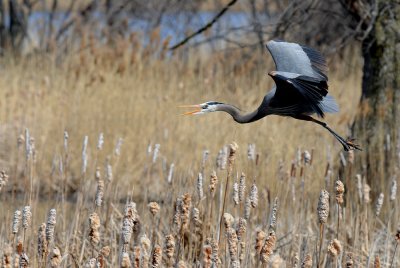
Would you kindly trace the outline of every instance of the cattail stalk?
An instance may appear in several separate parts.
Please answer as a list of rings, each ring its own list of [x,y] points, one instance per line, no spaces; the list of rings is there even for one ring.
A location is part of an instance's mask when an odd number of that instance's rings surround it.
[[[317,258],[317,267],[320,267],[320,261],[321,253],[323,242],[323,237],[324,225],[327,221],[327,219],[329,215],[329,194],[326,190],[322,190],[320,194],[319,201],[317,209],[320,226],[319,247],[319,252]]]
[[[345,190],[344,185],[340,180],[337,180],[335,184],[335,189],[337,208],[337,230],[336,237],[338,240],[339,236],[340,217],[341,215],[341,207],[344,201],[343,196]]]

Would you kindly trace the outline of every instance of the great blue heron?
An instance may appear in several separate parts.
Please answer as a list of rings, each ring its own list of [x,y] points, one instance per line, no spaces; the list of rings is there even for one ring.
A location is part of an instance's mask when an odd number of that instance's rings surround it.
[[[339,135],[329,127],[326,123],[316,119],[311,116],[313,114],[323,118],[325,113],[331,113],[338,112],[339,108],[334,98],[328,94],[328,82],[326,61],[322,55],[317,51],[311,48],[294,43],[272,40],[267,43],[266,46],[272,56],[276,66],[276,71],[272,71],[268,73],[274,81],[275,85],[272,89],[263,99],[261,104],[255,111],[248,113],[242,113],[240,109],[232,105],[214,101],[210,101],[196,105],[187,105],[181,107],[193,107],[197,110],[185,113],[185,115],[193,115],[219,111],[228,112],[237,123],[251,123],[269,115],[289,116],[299,120],[310,121],[322,126],[330,132],[342,145],[346,151],[353,149],[361,150],[359,146],[353,143],[353,140],[346,140]]]

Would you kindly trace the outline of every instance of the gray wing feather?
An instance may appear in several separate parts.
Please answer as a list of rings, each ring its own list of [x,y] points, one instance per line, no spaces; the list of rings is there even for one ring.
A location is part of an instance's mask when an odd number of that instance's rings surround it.
[[[313,49],[308,47],[302,46],[296,43],[288,43],[288,42],[272,40],[267,43],[266,46],[272,56],[276,66],[277,71],[295,73],[323,80],[328,81],[327,74],[327,68],[326,61],[322,55],[317,51]]]

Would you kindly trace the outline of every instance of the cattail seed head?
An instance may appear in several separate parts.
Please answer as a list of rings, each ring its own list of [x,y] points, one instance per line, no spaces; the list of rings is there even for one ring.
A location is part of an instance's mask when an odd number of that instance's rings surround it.
[[[0,171],[0,190],[7,184],[9,176],[8,178],[8,176],[4,170]]]
[[[46,224],[44,223],[42,223],[39,228],[38,233],[38,255],[39,260],[43,260],[47,253],[48,249],[47,249],[46,230]]]
[[[141,238],[140,241],[142,253],[141,260],[142,267],[148,267],[149,260],[150,256],[151,244],[150,240],[147,237],[145,233]]]
[[[197,193],[199,200],[202,200],[204,195],[203,188],[203,177],[201,173],[199,173],[197,179],[197,185],[196,190],[197,188]]]
[[[106,180],[109,182],[111,182],[113,178],[113,174],[111,162],[110,157],[107,157],[105,169],[106,176]]]
[[[255,144],[248,144],[248,148],[247,155],[249,160],[254,161],[256,156],[255,149]]]
[[[159,267],[161,263],[162,259],[162,249],[159,245],[155,245],[154,248],[152,258],[152,267],[155,268]]]
[[[338,205],[342,205],[344,201],[343,198],[343,194],[345,190],[344,185],[340,180],[338,180],[335,182],[335,186],[336,200]]]
[[[100,226],[100,219],[97,213],[95,212],[93,212],[89,217],[89,235],[90,241],[93,246],[97,245],[100,241],[100,234],[99,230]]]
[[[173,219],[173,222],[177,230],[178,228],[178,231],[181,227],[181,223],[182,205],[182,199],[183,198],[179,197],[176,199],[175,206],[175,211]]]
[[[29,266],[29,258],[25,252],[23,252],[20,254],[19,263],[19,268],[28,268]]]
[[[206,245],[204,246],[203,247],[203,267],[206,268],[211,268],[212,263],[211,258],[212,249],[210,245]]]
[[[239,202],[243,202],[245,198],[246,182],[245,184],[246,178],[245,173],[242,172],[241,175],[239,182]]]
[[[23,210],[22,217],[22,225],[24,229],[26,229],[30,226],[32,215],[30,206],[25,206]]]
[[[48,244],[51,244],[54,239],[54,232],[56,221],[56,210],[54,209],[50,209],[48,216],[46,227],[46,239]],[[54,249],[53,250],[54,252]]]
[[[97,261],[96,258],[92,258],[90,259],[89,259],[85,265],[85,268],[96,268]]]
[[[276,240],[276,236],[274,231],[271,231],[264,244],[261,250],[260,255],[260,256],[262,263],[268,263],[273,252],[273,250],[275,246]]]
[[[238,221],[236,232],[237,232],[237,236],[239,241],[242,241],[242,239],[245,239],[245,235],[247,227],[247,221],[243,218],[239,218]]]
[[[95,199],[95,204],[97,207],[101,207],[102,205],[104,193],[104,180],[101,179],[100,168],[97,168],[95,175],[97,182],[97,187]]]
[[[313,264],[312,260],[312,256],[309,254],[307,254],[304,258],[302,264],[301,263],[301,268],[312,268],[312,264]]]
[[[131,267],[131,263],[129,255],[127,252],[122,252],[121,258],[121,262],[120,267],[123,268],[129,268]]]
[[[251,205],[251,200],[249,196],[246,200],[244,208],[244,218],[247,220],[251,219],[250,218],[250,214],[252,206]]]
[[[154,149],[152,161],[153,163],[157,163],[156,162],[158,158],[160,148],[160,144],[155,144]]]
[[[100,133],[98,139],[97,148],[98,150],[102,150],[103,149],[104,139],[104,134],[102,133]]]
[[[228,174],[231,174],[232,172],[233,166],[236,156],[236,152],[238,148],[238,145],[234,142],[229,145],[228,168]]]
[[[271,231],[271,230],[276,232],[277,222],[277,218],[278,204],[278,200],[277,196],[274,200],[274,202],[270,218],[269,230]]]
[[[237,250],[238,243],[238,239],[236,233],[236,231],[231,227],[227,227],[225,231],[227,237],[229,253],[230,254],[231,266],[236,267],[237,265],[238,248]]]
[[[60,263],[61,265],[62,258],[61,253],[59,249],[60,248],[54,247],[51,251],[49,257],[49,259],[50,267],[54,268],[59,267]]]
[[[235,205],[238,205],[239,203],[239,186],[237,182],[235,181],[233,185],[233,201]]]
[[[182,226],[182,230],[187,230],[189,227],[190,218],[191,204],[191,195],[187,193],[182,196],[182,209],[181,218]]]
[[[85,136],[84,139],[82,147],[82,166],[81,170],[83,174],[86,173],[87,165],[88,161],[87,150],[88,140],[88,136]]]
[[[258,191],[257,187],[255,183],[253,183],[250,190],[250,201],[252,208],[256,208],[258,204]]]
[[[160,211],[160,207],[158,203],[156,202],[150,202],[148,205],[148,207],[150,211],[150,212],[153,216],[153,217]]]
[[[267,236],[267,235],[264,231],[260,230],[259,229],[256,233],[256,238],[255,249],[257,254],[260,254],[261,250],[263,246],[264,240]]]
[[[364,203],[368,204],[368,202],[369,204],[371,200],[370,197],[370,191],[371,189],[369,185],[365,183],[364,184],[363,189],[363,193]]]
[[[166,258],[165,262],[170,266],[172,265],[173,261],[174,254],[175,250],[175,240],[174,236],[170,234],[170,235],[165,236],[165,241],[164,250]]]
[[[332,239],[334,240],[331,240],[328,246],[328,251],[329,255],[333,258],[336,258],[339,254],[340,256],[341,250],[342,252],[342,247],[340,241],[336,239]]]
[[[318,206],[317,208],[319,221],[321,224],[325,224],[329,215],[329,194],[326,190],[322,190],[320,194]]]
[[[384,194],[382,193],[381,192],[377,200],[375,208],[376,208],[375,213],[376,216],[378,217],[380,213],[383,203],[384,199]]]
[[[211,257],[212,266],[210,267],[218,267],[218,266],[220,262],[218,255],[219,248],[218,243],[215,239],[211,238],[207,238],[206,240],[206,244],[210,245],[212,250]]]
[[[396,178],[393,178],[390,192],[390,201],[394,201],[396,200],[397,190],[397,182]]]
[[[215,171],[214,170],[211,174],[210,179],[209,190],[212,196],[215,192],[218,181],[218,179]]]
[[[348,252],[346,255],[346,268],[352,268],[354,264],[353,255],[353,253],[352,252]]]
[[[246,243],[242,241],[240,242],[239,243],[239,259],[240,263],[243,263],[244,260],[246,255]]]
[[[357,188],[359,196],[359,199],[362,200],[363,200],[363,191],[362,178],[363,177],[359,174],[356,175],[357,184]]]
[[[193,208],[192,211],[192,217],[194,224],[196,228],[200,228],[202,224],[202,222],[200,218],[200,212],[198,208]]]
[[[381,267],[381,263],[380,260],[379,255],[376,255],[375,257],[374,264],[374,268],[380,268]]]
[[[231,228],[234,221],[234,219],[232,215],[228,213],[224,213],[223,217],[224,219],[224,224],[225,228]]]
[[[217,156],[216,165],[218,169],[222,170],[226,169],[227,160],[228,150],[228,149],[225,145],[219,152]]]
[[[16,210],[14,213],[12,228],[12,232],[15,236],[18,233],[19,229],[19,227],[21,219],[21,212],[20,210]]]
[[[304,163],[305,165],[309,165],[311,162],[311,153],[310,155],[309,151],[305,150],[303,154]]]

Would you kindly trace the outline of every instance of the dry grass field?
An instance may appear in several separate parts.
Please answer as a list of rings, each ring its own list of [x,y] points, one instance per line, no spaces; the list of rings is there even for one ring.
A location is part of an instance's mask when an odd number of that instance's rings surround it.
[[[0,93],[1,153],[0,196],[0,251],[3,267],[352,267],[399,267],[400,253],[395,254],[400,237],[397,227],[399,216],[399,200],[396,196],[397,178],[388,178],[381,198],[370,195],[370,189],[356,164],[362,152],[339,155],[341,145],[322,128],[292,119],[272,116],[248,125],[238,125],[226,114],[218,113],[202,116],[184,117],[177,106],[214,100],[235,104],[245,110],[255,109],[273,82],[265,73],[275,67],[266,53],[264,63],[255,67],[256,58],[234,69],[241,58],[222,54],[209,57],[192,52],[183,57],[161,60],[148,57],[146,51],[135,54],[126,40],[115,43],[116,48],[98,47],[90,42],[87,48],[60,61],[42,56],[1,60]],[[356,111],[361,77],[360,63],[356,60],[330,59],[330,89],[341,107],[341,112],[326,117],[332,127],[345,136]],[[357,58],[349,51],[346,59]]]

